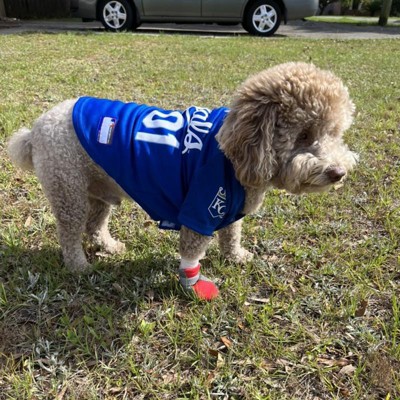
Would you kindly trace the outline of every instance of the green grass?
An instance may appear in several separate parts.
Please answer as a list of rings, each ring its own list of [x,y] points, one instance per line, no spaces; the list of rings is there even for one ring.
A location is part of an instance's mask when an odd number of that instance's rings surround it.
[[[345,16],[315,16],[307,18],[307,20],[317,22],[335,23],[356,25],[359,26],[378,26],[379,16],[371,17],[346,16]],[[399,27],[400,25],[399,20],[400,22],[400,17],[392,17],[388,19],[386,27]]]
[[[361,41],[269,39],[246,37],[215,38],[179,35],[36,34],[0,37],[0,399],[391,399],[400,398],[400,270],[399,266],[400,208],[400,94],[398,40]],[[276,190],[270,191],[260,212],[245,219],[244,245],[256,254],[254,261],[242,267],[223,261],[214,242],[203,262],[205,273],[219,282],[222,297],[209,305],[186,298],[177,285],[177,233],[159,231],[137,207],[127,202],[113,214],[111,231],[128,245],[125,255],[105,257],[88,246],[88,256],[94,263],[94,272],[81,276],[71,275],[63,266],[56,238],[55,221],[35,176],[14,169],[5,152],[5,140],[19,127],[30,124],[40,113],[66,98],[87,95],[133,100],[168,108],[182,108],[193,104],[211,107],[229,104],[232,92],[250,74],[276,64],[292,60],[311,61],[340,75],[348,86],[358,110],[354,125],[346,134],[347,143],[361,155],[361,163],[342,188],[324,194],[295,197]]]

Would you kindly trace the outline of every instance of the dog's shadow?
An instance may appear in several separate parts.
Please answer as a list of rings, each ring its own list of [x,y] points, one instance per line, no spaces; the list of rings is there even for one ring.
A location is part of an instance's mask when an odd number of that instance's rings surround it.
[[[63,265],[60,251],[52,248],[29,250],[19,247],[1,246],[0,251],[0,367],[12,359],[18,362],[30,357],[39,358],[51,357],[46,352],[54,352],[60,355],[68,354],[76,348],[86,351],[89,359],[110,346],[123,345],[128,332],[136,331],[139,336],[144,325],[142,321],[162,306],[163,302],[187,303],[188,299],[180,288],[176,275],[177,260],[173,257],[153,257],[130,259],[119,258],[117,262],[104,258],[98,259],[91,270],[85,273],[72,273]]]

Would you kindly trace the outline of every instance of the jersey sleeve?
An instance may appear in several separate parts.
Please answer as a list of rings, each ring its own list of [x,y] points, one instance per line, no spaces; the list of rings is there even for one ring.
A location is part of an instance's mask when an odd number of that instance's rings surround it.
[[[199,170],[193,179],[183,203],[178,217],[179,223],[200,234],[210,236],[217,230],[222,228],[242,217],[241,211],[243,207],[244,199],[244,194],[241,190],[237,193],[234,192],[230,181],[227,177],[227,172],[224,166],[224,161],[217,157]]]

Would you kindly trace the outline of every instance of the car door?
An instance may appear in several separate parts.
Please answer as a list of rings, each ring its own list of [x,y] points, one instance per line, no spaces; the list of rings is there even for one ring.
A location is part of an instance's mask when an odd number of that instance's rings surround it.
[[[202,0],[202,16],[205,17],[235,18],[241,17],[243,9],[247,0]]]
[[[201,0],[179,0],[181,1],[173,0],[142,0],[143,9],[145,17],[201,17]]]

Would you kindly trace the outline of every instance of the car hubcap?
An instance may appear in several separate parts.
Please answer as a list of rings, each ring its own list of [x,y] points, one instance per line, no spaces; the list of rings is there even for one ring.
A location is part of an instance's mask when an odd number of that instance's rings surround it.
[[[120,29],[125,23],[127,19],[127,12],[123,5],[117,1],[113,1],[106,4],[103,11],[103,15],[104,19],[108,26],[114,29]]]
[[[253,18],[252,19],[254,27],[261,33],[267,32],[273,29],[277,22],[277,14],[276,10],[272,7],[268,5],[262,5],[257,8],[253,14]]]

